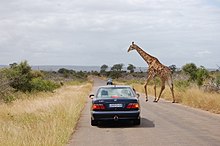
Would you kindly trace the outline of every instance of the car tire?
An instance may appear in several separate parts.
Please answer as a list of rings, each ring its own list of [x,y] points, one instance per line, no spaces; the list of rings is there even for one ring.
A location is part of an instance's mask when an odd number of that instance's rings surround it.
[[[91,118],[91,125],[94,126],[98,126],[98,121],[96,120],[92,120]]]
[[[133,121],[133,124],[136,125],[140,125],[140,119],[137,119]]]

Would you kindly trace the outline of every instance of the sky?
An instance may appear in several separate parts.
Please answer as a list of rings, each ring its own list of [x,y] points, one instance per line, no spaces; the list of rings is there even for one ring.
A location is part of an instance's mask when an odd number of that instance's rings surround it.
[[[138,67],[145,67],[147,64],[136,51],[127,52],[129,45],[133,41],[144,50],[148,53],[158,58],[160,62],[167,66],[174,65],[181,67],[187,63],[194,63],[198,66],[203,66],[207,68],[217,68],[220,63],[220,0],[0,0],[0,65],[6,65],[16,62],[18,63],[22,61],[27,60],[30,65],[69,65],[100,66],[104,64],[110,66],[120,63],[125,65],[132,64]]]

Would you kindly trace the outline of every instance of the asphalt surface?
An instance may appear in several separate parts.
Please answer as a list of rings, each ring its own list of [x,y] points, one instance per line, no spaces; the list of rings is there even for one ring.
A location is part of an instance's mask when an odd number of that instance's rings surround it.
[[[162,99],[157,103],[153,103],[153,98],[149,98],[149,102],[145,102],[143,96],[140,97],[141,107],[141,117],[142,117],[140,126],[133,126],[131,122],[115,123],[104,123],[99,126],[90,126],[90,114],[89,110],[91,103],[90,98],[83,111],[77,127],[68,145],[71,146],[220,146],[220,115],[213,114],[208,112],[197,109],[192,108],[175,103],[175,104],[168,101]],[[107,83],[99,79],[95,79],[93,93],[97,90],[97,86],[104,85]]]

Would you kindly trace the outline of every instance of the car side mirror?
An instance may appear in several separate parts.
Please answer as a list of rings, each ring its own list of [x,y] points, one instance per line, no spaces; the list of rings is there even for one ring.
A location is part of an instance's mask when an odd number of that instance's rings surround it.
[[[138,93],[136,93],[138,99],[140,96],[140,94]]]
[[[94,98],[94,94],[90,94],[89,97],[89,98],[93,99]]]

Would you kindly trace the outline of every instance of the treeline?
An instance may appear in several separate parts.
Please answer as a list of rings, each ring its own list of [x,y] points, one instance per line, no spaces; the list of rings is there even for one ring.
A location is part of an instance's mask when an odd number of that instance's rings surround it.
[[[198,67],[193,63],[188,63],[186,64],[180,68],[178,68],[174,65],[169,66],[169,67],[172,72],[177,85],[178,86],[189,86],[192,82],[192,84],[196,84],[199,88],[200,87],[207,84],[212,87],[216,89],[214,90],[219,90],[220,86],[220,74],[219,69],[216,69],[216,71],[209,71],[204,67],[202,66]],[[128,80],[138,80],[142,82],[144,82],[146,78],[147,74],[147,72],[135,72],[136,67],[134,65],[130,64],[127,66],[127,70],[125,72],[123,69],[124,65],[122,64],[117,64],[113,65],[109,70],[109,67],[105,64],[100,67],[100,71],[99,75],[111,78],[116,79],[120,78]],[[157,79],[158,84],[160,82],[158,78]]]
[[[102,76],[108,78],[126,80],[132,80],[138,82],[145,82],[147,74],[147,72],[139,71],[135,71],[136,69],[135,65],[130,64],[126,67],[124,67],[124,64],[116,64],[111,67],[105,64],[100,67],[100,71],[79,71],[71,70],[64,68],[62,68],[57,71],[46,71],[32,70],[30,66],[26,60],[18,64],[16,63],[10,64],[8,68],[4,68],[0,69],[0,99],[6,102],[10,102],[18,98],[13,93],[20,92],[27,93],[38,92],[42,91],[47,92],[51,92],[58,88],[64,84],[74,81],[83,82],[88,80],[88,76],[92,75],[97,76]],[[198,67],[193,63],[188,63],[179,69],[174,65],[169,66],[173,74],[176,86],[180,87],[188,87],[191,83],[197,85],[200,87],[207,84],[211,86],[215,90],[219,91],[220,87],[220,74],[219,70],[213,71],[209,71],[203,66]],[[158,85],[160,81],[157,77],[157,79]]]

